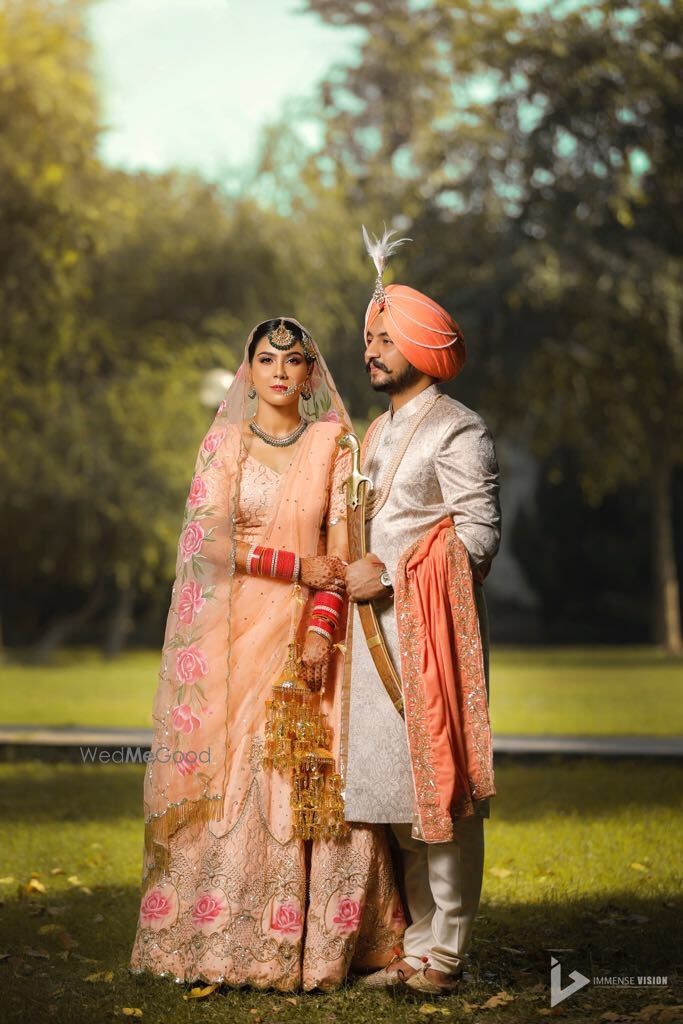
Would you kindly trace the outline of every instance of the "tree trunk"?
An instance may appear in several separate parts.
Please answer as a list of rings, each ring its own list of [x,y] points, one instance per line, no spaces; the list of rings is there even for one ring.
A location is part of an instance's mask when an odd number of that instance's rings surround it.
[[[56,618],[47,628],[33,649],[32,654],[32,660],[39,663],[48,662],[51,656],[68,638],[72,634],[90,620],[99,609],[103,602],[105,588],[102,580],[99,580],[92,590],[86,602],[75,612]]]
[[[681,634],[680,595],[674,544],[672,486],[672,467],[664,457],[655,462],[651,478],[652,500],[652,546],[654,573],[653,628],[654,640],[670,654],[683,655],[683,639]]]
[[[109,617],[107,630],[103,650],[105,657],[111,658],[120,654],[131,631],[133,623],[132,614],[136,590],[132,585],[117,589],[115,604]]]

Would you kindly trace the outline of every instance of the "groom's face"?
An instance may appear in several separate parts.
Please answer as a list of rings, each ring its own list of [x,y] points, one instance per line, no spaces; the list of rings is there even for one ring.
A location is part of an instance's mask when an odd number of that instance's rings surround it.
[[[394,343],[385,324],[384,317],[381,313],[366,332],[365,367],[369,375],[371,387],[375,390],[391,394],[397,394],[414,383],[421,374],[400,352]]]

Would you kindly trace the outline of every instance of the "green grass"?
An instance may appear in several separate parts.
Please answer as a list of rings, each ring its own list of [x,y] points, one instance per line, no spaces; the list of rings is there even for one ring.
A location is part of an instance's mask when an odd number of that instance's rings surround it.
[[[491,718],[495,733],[551,733],[683,735],[683,664],[652,648],[520,648],[494,647],[491,656]],[[148,727],[160,658],[158,651],[133,652],[107,662],[93,651],[63,652],[52,668],[10,664],[0,668],[0,723],[66,726],[73,725]]]
[[[559,947],[565,985],[571,970],[593,975],[668,974],[669,986],[663,989],[608,989],[589,985],[562,1004],[560,1016],[569,1022],[600,1021],[605,1014],[683,1002],[680,980],[683,893],[680,851],[683,843],[683,766],[638,762],[553,761],[540,766],[502,762],[496,773],[498,791],[486,829],[486,865],[482,900],[470,952],[470,980],[461,994],[438,1002],[442,1013],[425,1014],[402,994],[365,993],[352,982],[335,993],[292,996],[221,989],[203,1001],[183,1001],[187,988],[165,979],[129,975],[128,962],[136,925],[142,845],[142,771],[140,767],[26,764],[0,765],[0,812],[6,825],[0,855],[3,901],[0,931],[0,985],[4,1020],[88,1024],[124,1019],[122,1007],[140,1008],[149,1024],[243,1022],[317,1024],[352,1021],[361,1024],[405,1024],[425,1019],[520,1024],[543,1019],[549,1009],[549,949]],[[503,990],[515,998],[503,1009],[466,1012]],[[22,893],[33,871],[47,891]],[[112,970],[112,981],[88,982],[87,974]]]

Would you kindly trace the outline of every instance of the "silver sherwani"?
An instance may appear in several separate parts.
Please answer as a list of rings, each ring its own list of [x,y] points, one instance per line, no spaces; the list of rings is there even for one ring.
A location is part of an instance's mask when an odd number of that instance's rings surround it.
[[[471,563],[477,574],[485,575],[499,546],[501,521],[498,493],[498,467],[492,436],[480,415],[444,394],[418,427],[396,473],[389,496],[377,515],[367,523],[367,548],[384,562],[393,580],[401,553],[443,518],[451,515],[457,534],[469,552]],[[414,822],[414,789],[405,722],[392,705],[368,651],[358,614],[354,607],[352,625],[351,666],[345,794],[345,818],[351,822]],[[392,414],[391,408],[376,429],[382,431],[374,458],[362,470],[377,486],[400,441],[427,400],[440,390],[435,383]],[[375,605],[389,652],[399,673],[401,664],[393,599]],[[487,694],[489,690],[488,653],[488,621],[483,586],[474,582],[484,654]],[[489,817],[488,800],[481,800],[476,813]]]

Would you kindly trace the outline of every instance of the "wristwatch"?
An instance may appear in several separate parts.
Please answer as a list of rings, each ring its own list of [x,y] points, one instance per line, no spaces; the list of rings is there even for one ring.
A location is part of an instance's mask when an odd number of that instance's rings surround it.
[[[393,586],[391,578],[388,571],[384,569],[379,578],[381,583],[389,590],[393,591]]]

